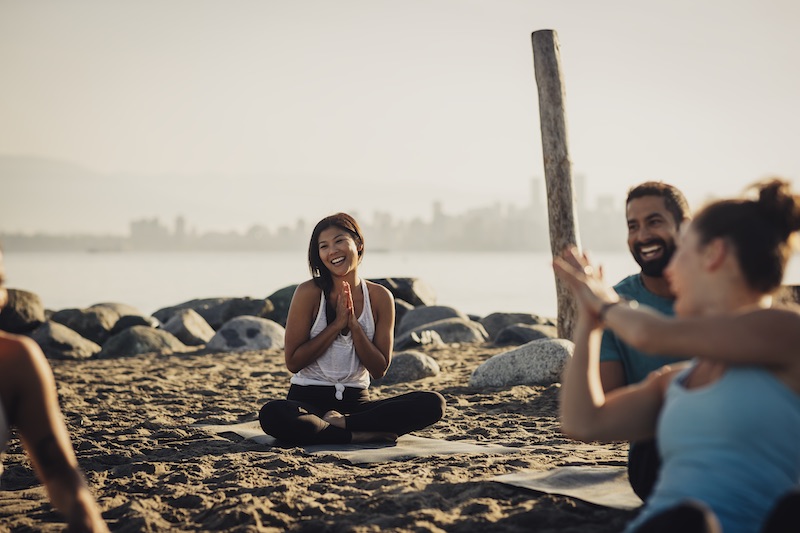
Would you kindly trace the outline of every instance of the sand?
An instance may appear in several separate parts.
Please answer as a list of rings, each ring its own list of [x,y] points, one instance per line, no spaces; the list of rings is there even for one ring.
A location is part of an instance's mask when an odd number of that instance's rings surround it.
[[[124,359],[51,362],[58,384],[59,396],[80,464],[112,531],[470,531],[618,532],[635,513],[591,505],[568,497],[543,494],[491,481],[492,476],[528,469],[543,470],[562,465],[625,465],[626,444],[587,445],[566,439],[559,433],[557,417],[558,384],[481,391],[468,387],[470,372],[487,358],[506,349],[486,346],[450,346],[427,351],[443,369],[439,376],[405,384],[373,387],[374,398],[416,390],[438,390],[449,402],[444,420],[416,434],[423,437],[491,443],[520,449],[508,454],[432,456],[358,466],[332,456],[312,456],[299,448],[269,447],[232,435],[210,435],[193,424],[231,424],[254,420],[261,405],[270,399],[285,397],[289,376],[280,351],[232,353],[151,354]],[[0,498],[0,530],[27,531],[61,531],[65,525],[61,516],[54,511],[29,465],[17,438],[13,438],[5,455]]]

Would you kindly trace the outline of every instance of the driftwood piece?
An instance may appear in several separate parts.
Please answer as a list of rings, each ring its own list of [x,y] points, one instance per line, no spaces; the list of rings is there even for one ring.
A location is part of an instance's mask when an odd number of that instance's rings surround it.
[[[565,90],[561,72],[559,43],[554,30],[541,30],[532,33],[535,76],[538,88],[540,123],[547,196],[551,249],[554,256],[569,246],[580,246],[578,233],[576,207],[573,192],[573,184],[569,154],[565,102]],[[559,337],[571,340],[576,311],[576,304],[566,285],[556,278],[557,310],[557,324]]]

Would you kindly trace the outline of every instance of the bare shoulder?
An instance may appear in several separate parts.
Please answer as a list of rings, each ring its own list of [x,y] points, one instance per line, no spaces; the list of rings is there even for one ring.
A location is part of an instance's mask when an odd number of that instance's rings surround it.
[[[316,284],[313,280],[307,280],[297,286],[293,296],[293,301],[298,300],[302,301],[319,299],[321,293],[321,289]]]
[[[8,334],[0,331],[0,385],[5,393],[22,388],[30,388],[41,382],[50,374],[50,367],[41,349],[37,343],[28,337]]]
[[[34,362],[38,359],[44,357],[38,344],[28,337],[10,334],[4,332],[0,332],[0,364],[4,365],[11,364],[17,365],[28,362]]]
[[[390,290],[382,285],[371,281],[365,280],[369,289],[371,299],[383,304],[389,304],[393,305],[394,301],[394,297]]]

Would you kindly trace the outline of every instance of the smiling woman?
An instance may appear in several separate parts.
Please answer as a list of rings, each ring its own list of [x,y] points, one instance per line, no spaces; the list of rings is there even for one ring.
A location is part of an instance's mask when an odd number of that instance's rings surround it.
[[[442,418],[445,407],[444,397],[435,392],[413,392],[372,402],[369,396],[370,377],[381,378],[391,363],[395,312],[393,296],[385,287],[361,278],[358,272],[365,248],[363,235],[356,220],[343,212],[322,219],[313,230],[308,249],[308,258],[312,279],[300,284],[294,294],[287,318],[285,342],[285,359],[287,368],[294,373],[287,399],[271,401],[262,407],[259,418],[264,431],[282,441],[292,444],[310,444],[382,441],[393,442],[400,435],[429,426]]]

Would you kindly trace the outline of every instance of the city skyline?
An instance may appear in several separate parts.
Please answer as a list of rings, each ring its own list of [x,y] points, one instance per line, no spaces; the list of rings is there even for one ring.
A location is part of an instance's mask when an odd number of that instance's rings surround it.
[[[447,213],[441,201],[430,204],[430,217],[400,220],[388,212],[375,211],[369,216],[356,212],[350,213],[359,221],[366,239],[373,250],[428,250],[451,251],[465,250],[544,251],[549,249],[549,219],[540,179],[532,179],[527,205],[522,206],[493,204],[470,209],[460,213]],[[130,222],[128,234],[122,235],[91,233],[73,234],[0,232],[0,240],[8,251],[187,251],[206,250],[227,251],[254,250],[300,250],[307,246],[307,239],[315,222],[297,218],[293,223],[270,228],[255,223],[245,231],[211,231],[200,233],[183,215],[177,215],[171,223],[156,217],[135,219]],[[624,222],[622,207],[615,209],[612,197],[600,197],[591,205],[576,198],[576,208],[579,237],[589,242],[594,249],[611,250],[622,249]],[[580,192],[584,179],[578,178],[575,189]],[[614,226],[617,231],[606,231]]]

